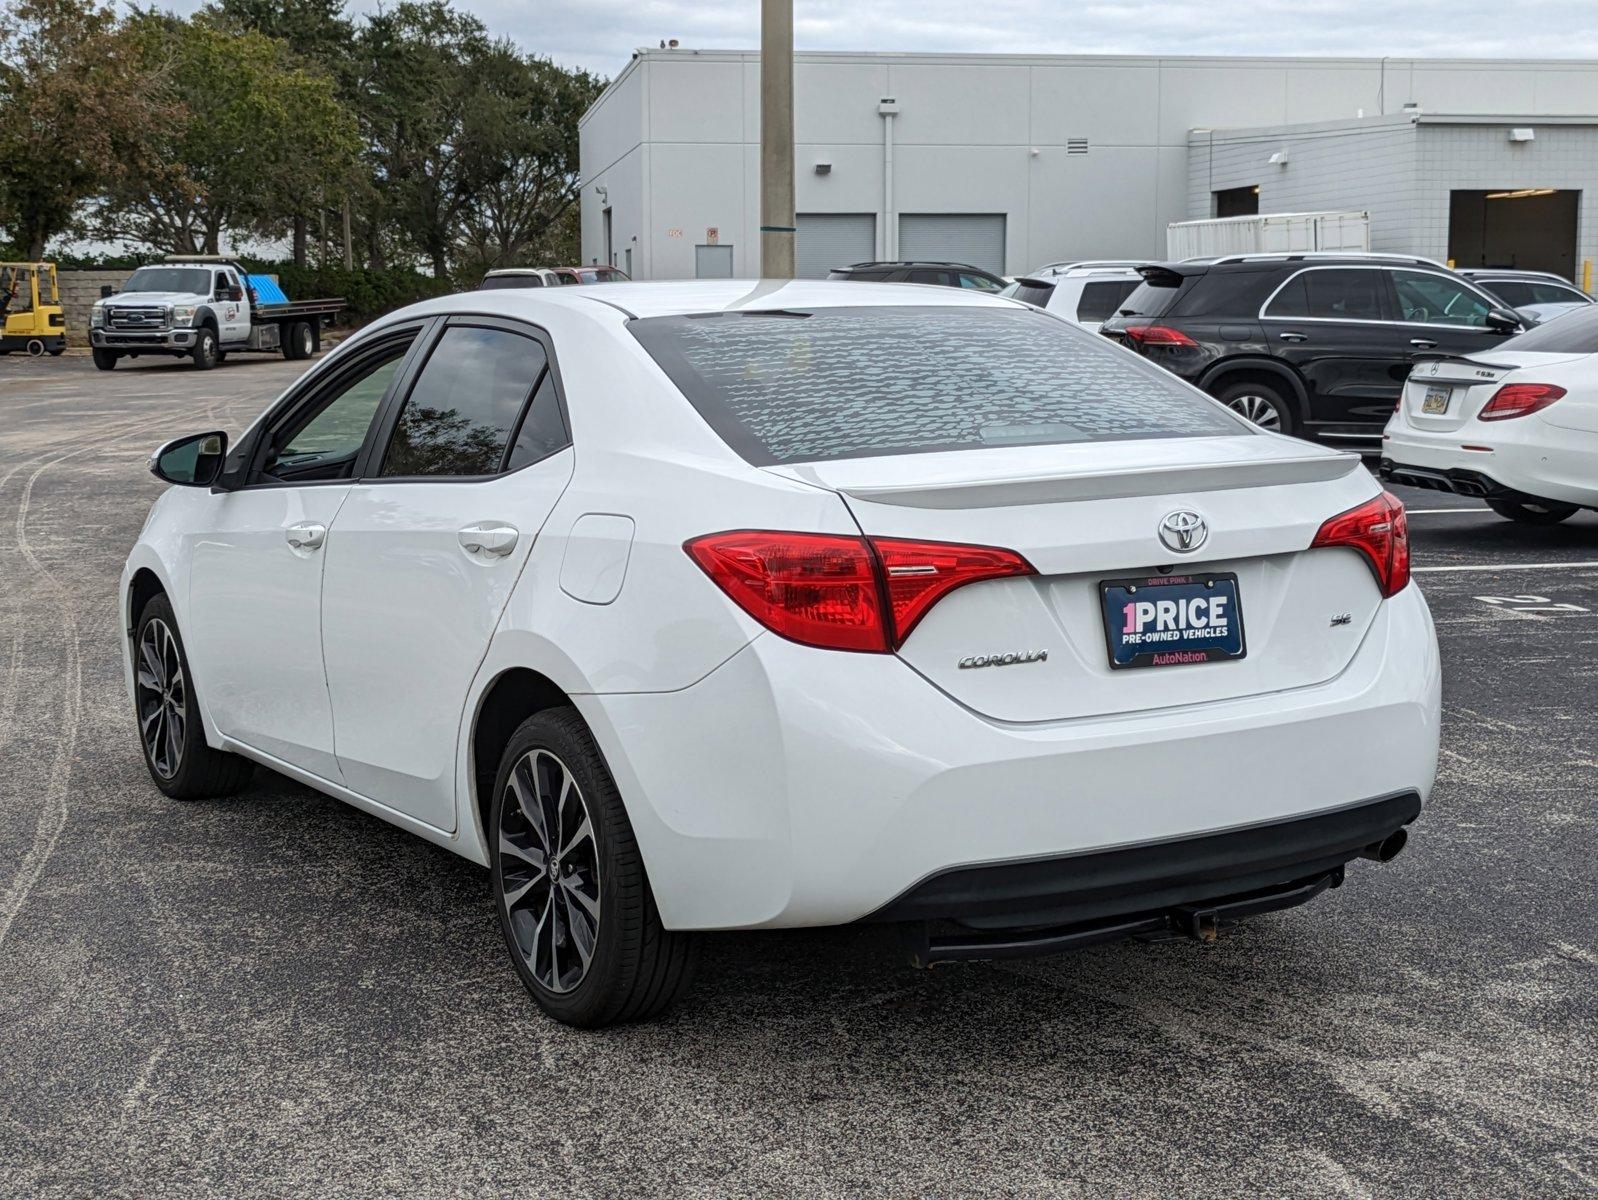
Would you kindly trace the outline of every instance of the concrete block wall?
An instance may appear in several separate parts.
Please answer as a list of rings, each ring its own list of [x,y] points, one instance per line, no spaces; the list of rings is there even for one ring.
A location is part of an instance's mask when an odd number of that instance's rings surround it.
[[[1451,190],[1506,191],[1525,188],[1551,188],[1583,192],[1579,203],[1575,281],[1580,283],[1583,260],[1593,262],[1598,279],[1598,217],[1594,211],[1598,195],[1598,125],[1542,121],[1532,118],[1488,124],[1456,123],[1422,118],[1417,145],[1415,211],[1416,239],[1421,252],[1441,258],[1447,256]],[[1512,143],[1508,131],[1516,126],[1532,128],[1535,136],[1531,142]]]
[[[88,329],[89,311],[95,301],[100,298],[102,286],[109,285],[119,289],[132,273],[132,268],[95,270],[59,270],[57,279],[67,330],[68,346],[88,346]]]
[[[1366,211],[1370,213],[1372,250],[1444,257],[1433,249],[1430,237],[1420,238],[1413,221],[1416,193],[1416,126],[1409,117],[1392,115],[1344,122],[1220,131],[1194,131],[1189,140],[1188,219],[1213,217],[1212,193],[1222,189],[1259,185],[1261,213],[1316,211]],[[1285,153],[1286,165],[1270,164],[1271,155]],[[1445,194],[1443,240],[1446,249],[1447,202]]]

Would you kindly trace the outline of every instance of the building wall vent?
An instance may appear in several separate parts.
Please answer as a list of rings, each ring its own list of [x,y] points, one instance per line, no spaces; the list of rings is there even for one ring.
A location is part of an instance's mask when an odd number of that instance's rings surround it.
[[[1087,154],[1089,149],[1089,141],[1087,137],[1067,138],[1066,149],[1068,154]]]

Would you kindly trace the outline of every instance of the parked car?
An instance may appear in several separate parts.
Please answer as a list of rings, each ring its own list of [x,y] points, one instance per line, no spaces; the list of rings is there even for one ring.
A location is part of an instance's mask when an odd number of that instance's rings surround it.
[[[628,281],[628,276],[618,268],[597,265],[592,267],[522,268],[502,268],[488,271],[479,285],[479,290],[495,290],[507,288],[532,288]]]
[[[1123,302],[1142,283],[1142,276],[1132,268],[1084,265],[1065,269],[1050,275],[1024,277],[1004,289],[1000,294],[1044,309],[1052,314],[1074,322],[1091,332],[1096,332],[1104,320],[1115,314]]]
[[[1140,269],[1144,281],[1100,332],[1210,393],[1244,417],[1269,430],[1373,447],[1399,398],[1404,381],[1417,358],[1428,353],[1468,354],[1498,345],[1524,327],[1520,317],[1474,285],[1429,260],[1389,255],[1235,255],[1211,260],[1151,265]]]
[[[1296,905],[1341,882],[1351,860],[1396,855],[1433,782],[1439,723],[1439,657],[1427,605],[1411,581],[1403,510],[1351,456],[1271,437],[1137,357],[1022,304],[951,288],[706,281],[452,295],[407,308],[368,325],[291,388],[236,441],[207,430],[161,447],[151,467],[165,482],[120,583],[128,687],[150,778],[172,798],[224,796],[261,763],[486,866],[513,968],[546,1013],[583,1026],[650,1015],[681,993],[701,930],[901,922],[917,962],[1007,957],[1172,929],[1208,940],[1236,916]]]
[[[1416,366],[1405,387],[1403,401],[1384,432],[1380,471],[1384,479],[1484,499],[1495,513],[1523,524],[1548,525],[1563,521],[1582,508],[1598,508],[1598,307],[1590,305],[1473,357],[1429,360]]]
[[[833,268],[828,279],[855,282],[903,282],[955,287],[987,292],[1000,292],[1007,284],[1004,278],[986,270],[962,263],[900,261],[858,263],[850,266]]]
[[[1566,313],[1592,304],[1594,299],[1568,281],[1553,273],[1499,269],[1476,268],[1457,271],[1527,320],[1529,324],[1540,324]]]

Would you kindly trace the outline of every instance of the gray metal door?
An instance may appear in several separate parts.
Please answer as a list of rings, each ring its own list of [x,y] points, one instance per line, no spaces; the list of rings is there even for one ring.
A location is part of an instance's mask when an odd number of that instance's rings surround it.
[[[822,214],[799,214],[797,218],[796,253],[796,278],[824,278],[832,268],[874,260],[876,252],[876,215],[872,213],[826,213]]]
[[[733,247],[729,245],[695,245],[695,277],[699,279],[722,278],[732,278],[734,273],[733,268]]]
[[[899,258],[909,261],[951,261],[981,267],[998,274],[1004,273],[1006,218],[1004,214],[902,214],[899,218]]]

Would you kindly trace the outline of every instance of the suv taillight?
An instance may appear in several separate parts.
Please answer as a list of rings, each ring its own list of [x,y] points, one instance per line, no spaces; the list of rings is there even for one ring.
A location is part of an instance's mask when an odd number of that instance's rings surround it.
[[[1410,553],[1407,532],[1407,519],[1402,502],[1385,490],[1379,497],[1326,521],[1320,528],[1311,544],[1311,548],[1346,546],[1363,552],[1372,569],[1383,597],[1392,597],[1410,582]]]
[[[1480,412],[1479,419],[1483,421],[1503,420],[1524,416],[1542,410],[1566,395],[1566,390],[1556,385],[1534,383],[1514,383],[1501,386]]]
[[[1198,344],[1187,335],[1179,330],[1166,326],[1155,324],[1125,326],[1123,331],[1127,338],[1141,346],[1184,347],[1194,347]]]
[[[980,580],[1036,573],[1030,564],[1014,551],[982,546],[838,535],[744,530],[707,535],[688,541],[683,548],[724,592],[765,627],[793,641],[820,648],[885,653],[898,649],[933,604],[956,588]]]

